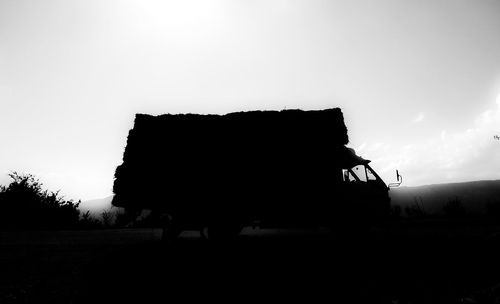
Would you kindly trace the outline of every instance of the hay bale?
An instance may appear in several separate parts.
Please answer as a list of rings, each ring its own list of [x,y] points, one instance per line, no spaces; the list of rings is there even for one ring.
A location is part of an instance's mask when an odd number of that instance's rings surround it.
[[[180,208],[205,211],[202,207],[218,202],[229,204],[253,204],[257,201],[263,204],[295,201],[313,193],[322,194],[318,189],[328,188],[328,183],[341,178],[333,173],[339,166],[339,154],[345,153],[348,136],[341,109],[335,108],[315,111],[292,110],[239,112],[222,115],[170,114],[156,116],[137,114],[133,128],[129,133],[122,164],[116,168],[113,205],[122,207],[162,209]]]

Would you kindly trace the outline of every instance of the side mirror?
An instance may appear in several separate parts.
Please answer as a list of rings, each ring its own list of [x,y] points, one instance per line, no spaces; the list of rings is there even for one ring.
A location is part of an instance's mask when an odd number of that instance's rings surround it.
[[[390,183],[388,186],[389,188],[398,187],[401,185],[402,181],[402,176],[400,175],[398,170],[396,170],[396,172],[397,182],[394,183]]]

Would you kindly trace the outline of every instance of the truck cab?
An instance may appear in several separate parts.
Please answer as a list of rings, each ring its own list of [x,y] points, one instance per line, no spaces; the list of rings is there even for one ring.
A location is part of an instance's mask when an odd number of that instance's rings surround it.
[[[368,219],[379,219],[388,215],[390,208],[390,204],[389,187],[369,164],[371,161],[356,155],[353,149],[347,148],[347,154],[342,163],[342,180],[344,197],[344,201],[352,208],[354,212],[358,212],[363,219],[372,222]]]

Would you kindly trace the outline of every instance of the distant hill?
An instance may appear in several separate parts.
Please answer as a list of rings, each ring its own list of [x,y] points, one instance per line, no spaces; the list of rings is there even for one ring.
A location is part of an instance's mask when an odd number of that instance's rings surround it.
[[[493,180],[491,181],[479,181],[459,183],[437,184],[414,187],[406,187],[394,188],[390,190],[391,202],[394,205],[399,205],[403,208],[410,205],[414,205],[416,198],[420,203],[420,199],[426,211],[432,213],[442,211],[443,206],[449,201],[453,199],[458,198],[466,209],[467,211],[476,213],[482,213],[486,211],[486,204],[496,202],[500,204],[500,180]]]
[[[107,197],[99,199],[87,200],[89,201],[84,201],[80,204],[79,208],[82,213],[89,211],[93,214],[96,215],[100,215],[104,210],[108,210],[112,207],[111,202],[113,198],[113,195]]]

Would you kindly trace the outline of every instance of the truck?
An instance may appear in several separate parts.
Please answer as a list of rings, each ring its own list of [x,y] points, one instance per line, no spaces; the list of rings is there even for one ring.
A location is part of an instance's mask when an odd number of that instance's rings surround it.
[[[307,110],[292,109],[277,111],[257,111],[235,112],[222,115],[214,114],[170,114],[158,115],[136,114],[133,128],[129,132],[122,162],[116,169],[113,188],[114,196],[112,205],[130,210],[151,210],[163,217],[164,239],[174,238],[185,230],[207,231],[208,237],[213,239],[235,237],[244,227],[279,228],[307,228],[328,227],[334,229],[344,224],[368,225],[384,218],[389,214],[390,206],[389,188],[375,171],[369,166],[370,161],[358,156],[353,149],[346,146],[349,142],[347,127],[340,107],[320,110]]]

